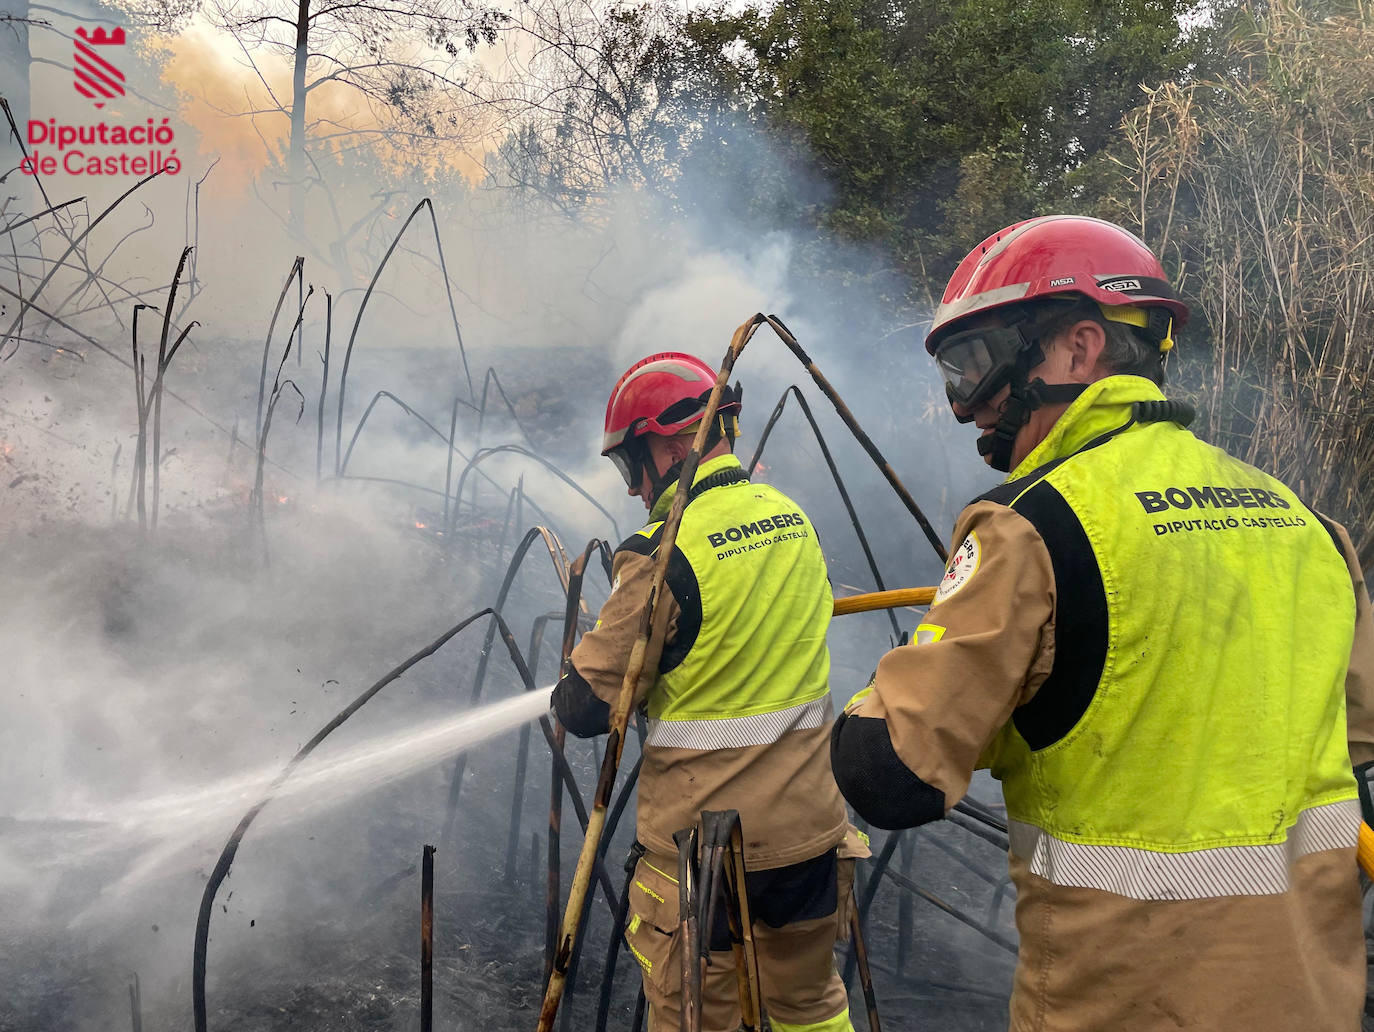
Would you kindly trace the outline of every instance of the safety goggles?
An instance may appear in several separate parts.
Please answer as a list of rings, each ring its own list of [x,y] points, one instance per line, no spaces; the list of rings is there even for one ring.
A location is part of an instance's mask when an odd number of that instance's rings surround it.
[[[618,470],[631,490],[637,490],[642,483],[643,473],[648,456],[647,447],[640,439],[628,436],[623,443],[610,451],[607,454]]]
[[[987,401],[1010,381],[1019,355],[1031,345],[1020,326],[988,327],[960,332],[947,337],[936,346],[935,358],[944,378],[948,401],[972,410]]]
[[[949,335],[936,346],[935,359],[946,381],[946,393],[951,405],[957,404],[966,410],[972,410],[995,396],[1011,379],[1019,361],[1026,361],[1031,368],[1044,359],[1040,353],[1024,357],[1081,303],[1075,300],[1049,304],[1033,312],[1011,308],[1003,313],[1004,325],[973,329]],[[974,417],[970,414],[959,419],[967,423]]]

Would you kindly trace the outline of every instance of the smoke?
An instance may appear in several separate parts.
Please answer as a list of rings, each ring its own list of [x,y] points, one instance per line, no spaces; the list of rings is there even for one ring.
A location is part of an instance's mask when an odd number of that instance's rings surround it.
[[[718,362],[736,325],[757,311],[778,313],[796,333],[943,534],[963,502],[992,479],[975,460],[971,433],[952,426],[930,365],[873,276],[874,255],[825,243],[861,273],[819,289],[807,270],[818,242],[784,219],[744,219],[722,185],[683,183],[689,215],[632,189],[615,192],[584,219],[566,219],[514,192],[392,168],[358,153],[311,191],[304,281],[315,288],[288,358],[263,465],[262,514],[255,512],[259,384],[269,323],[297,249],[281,226],[283,192],[258,174],[250,119],[220,114],[250,74],[196,29],[134,84],[174,108],[185,171],[152,181],[91,234],[86,250],[115,305],[87,286],[57,312],[71,330],[29,312],[19,348],[0,373],[0,579],[0,654],[7,658],[0,735],[8,775],[0,789],[0,967],[14,975],[0,1027],[105,1030],[127,1021],[127,982],[138,974],[149,1027],[186,1027],[192,926],[208,870],[260,784],[366,685],[476,609],[493,603],[513,547],[531,524],[549,525],[574,555],[591,536],[618,542],[645,518],[599,450],[606,389],[628,364],[656,350],[684,350]],[[451,764],[435,761],[346,790],[325,781],[289,807],[271,804],[251,830],[215,907],[211,946],[212,1024],[254,1028],[259,997],[308,1013],[322,1004],[281,987],[329,979],[358,1014],[406,992],[413,921],[413,868],[422,844],[441,841],[447,817]],[[505,869],[515,735],[472,749],[453,835],[441,857],[455,935],[492,941],[447,957],[453,982],[501,958],[524,983],[537,983],[541,919],[526,845],[547,801],[547,761],[536,733],[516,871]],[[736,369],[747,390],[741,457],[751,456],[773,404],[791,383],[804,388],[891,588],[935,582],[939,560],[799,365],[763,328]],[[446,722],[467,707],[483,631],[476,627],[392,685],[320,747],[318,762]],[[171,336],[198,320],[166,374],[155,532],[148,471],[145,531],[137,520],[135,375],[129,362],[134,298],[163,307],[181,246],[197,246],[172,316]],[[811,432],[792,401],[763,452],[760,474],[794,497],[821,528],[836,591],[876,587]],[[832,683],[838,702],[862,685],[892,633],[882,614],[836,621]],[[537,541],[505,609],[522,649],[536,617],[563,609],[558,577]],[[65,242],[47,220],[3,275],[30,293]],[[78,118],[69,84],[34,66],[34,117]],[[86,191],[94,213],[130,184],[57,177],[44,183],[55,204]],[[265,368],[270,390],[304,292],[291,285],[277,320]],[[522,688],[497,641],[483,698],[510,697]],[[41,291],[38,302],[54,312],[86,275],[74,262]],[[363,307],[370,280],[421,198],[433,194],[437,231],[423,210],[405,232]],[[551,621],[534,678],[553,679],[560,622]],[[518,446],[549,460],[607,513],[542,464],[510,450],[468,462],[490,446]],[[162,314],[142,312],[138,340],[152,367]],[[782,173],[765,140],[740,138],[743,159]],[[812,198],[819,188],[806,169],[786,169],[788,188]],[[492,921],[488,886],[499,877],[516,887]],[[608,590],[594,560],[587,585],[591,613]],[[578,743],[569,750],[586,785],[595,754]],[[338,448],[334,415],[351,349]],[[366,408],[380,390],[402,401],[379,400],[348,452]],[[337,986],[358,980],[373,995],[355,999]],[[133,117],[140,102],[131,95],[110,111]],[[168,799],[204,804],[178,816]],[[456,404],[455,453],[444,445]],[[156,835],[132,815],[157,815]]]

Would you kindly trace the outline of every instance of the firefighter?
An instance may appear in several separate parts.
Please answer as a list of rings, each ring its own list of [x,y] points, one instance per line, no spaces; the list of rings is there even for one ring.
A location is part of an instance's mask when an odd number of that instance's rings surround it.
[[[970,503],[956,520],[951,557],[933,603],[910,643],[884,655],[870,686],[853,698],[832,732],[832,762],[841,790],[858,813],[882,828],[907,828],[939,819],[966,793],[973,770],[990,767],[1005,795],[1020,947],[1010,1008],[1012,1030],[1360,1029],[1366,978],[1355,848],[1361,813],[1353,769],[1374,760],[1374,622],[1351,540],[1343,528],[1308,508],[1288,486],[1198,439],[1186,429],[1193,412],[1162,394],[1163,360],[1188,315],[1152,252],[1130,232],[1090,217],[1050,216],[1018,223],[986,239],[954,271],[925,343],[944,374],[955,417],[982,429],[977,451],[1008,480]]]
[[[836,942],[846,936],[855,857],[868,854],[851,829],[830,768],[828,742],[832,715],[826,635],[833,605],[826,565],[813,525],[797,504],[771,486],[752,483],[733,453],[741,397],[727,386],[705,445],[667,570],[666,588],[654,614],[668,625],[661,656],[649,658],[635,698],[648,718],[637,802],[637,843],[644,851],[631,880],[626,942],[641,966],[652,1032],[679,1028],[682,994],[674,832],[695,825],[701,810],[738,810],[745,846],[746,879],[766,1010],[776,1031],[850,1032],[847,995],[832,958]],[[595,626],[576,646],[553,695],[557,717],[570,732],[583,738],[605,733],[640,624],[666,515],[717,373],[687,354],[663,352],[636,363],[616,382],[606,409],[602,449],[649,511],[648,522],[614,553],[613,587]],[[734,1032],[742,1019],[726,921],[718,912],[713,926],[710,966],[703,988],[702,1028],[711,1032]]]

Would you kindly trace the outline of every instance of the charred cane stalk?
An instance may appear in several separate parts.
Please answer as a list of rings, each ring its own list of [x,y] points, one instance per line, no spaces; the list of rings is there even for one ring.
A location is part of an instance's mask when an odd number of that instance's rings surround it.
[[[912,905],[909,895],[903,894],[898,901],[898,938],[896,956],[896,967],[900,974],[905,974],[912,929]],[[900,843],[902,874],[909,877],[914,856],[914,836],[909,836]],[[862,956],[856,939],[855,955],[860,967],[860,976],[862,980],[866,957]],[[929,836],[930,841],[936,841],[936,836]]]
[[[610,1008],[616,963],[628,914],[629,894],[639,859],[644,855],[644,847],[636,841],[632,846],[624,865],[626,877],[620,902],[609,938],[594,1032],[605,1032]]]
[[[556,779],[551,779],[548,817],[548,846],[546,894],[545,980],[551,979],[554,969],[558,931],[558,905],[561,888],[561,844],[562,784]],[[582,588],[587,560],[598,542],[593,538],[569,568],[565,584],[566,592],[563,632],[560,648],[560,671],[565,668],[576,641],[578,608],[582,604]],[[552,722],[553,738],[549,741],[552,762],[566,762],[564,752],[566,732],[555,717]]]
[[[855,897],[856,901],[856,916],[860,927],[864,924],[880,884],[882,874],[887,868],[904,832],[897,830],[889,832],[881,850],[874,859],[872,869],[867,875],[861,892],[858,883],[857,877],[858,869],[856,865]],[[855,947],[852,941],[843,972],[843,981],[847,987],[852,982],[856,963]]]
[[[433,992],[432,977],[433,955],[433,919],[434,845],[425,845],[423,849],[421,899],[421,997],[420,1024],[421,1032],[431,1032],[433,1025]]]
[[[674,832],[674,841],[677,848],[677,868],[679,916],[678,934],[681,942],[679,975],[681,987],[680,1032],[700,1032],[701,980],[697,964],[700,936],[697,912],[697,895],[696,875],[698,846],[698,829],[694,827]]]
[[[530,741],[530,730],[528,724],[520,728],[510,819],[508,829],[506,860],[503,868],[505,882],[513,887],[516,882],[517,855],[519,846]],[[561,613],[547,613],[534,618],[528,650],[530,673],[537,678],[542,642],[546,626],[550,619],[560,617]]]
[[[493,608],[497,613],[502,613],[517,573],[533,542],[538,538],[542,538],[561,584],[566,589],[569,582],[566,556],[558,537],[546,528],[538,526],[527,531],[508,566]],[[468,753],[463,752],[457,758],[451,780],[446,809],[447,813],[441,842],[446,848],[451,844]],[[491,649],[496,632],[495,625],[489,625],[479,657],[469,704],[475,707],[480,700]]]
[[[471,378],[453,296],[452,285],[448,275],[434,210],[430,198],[424,198],[415,207],[402,225],[377,267],[360,303],[345,351],[341,371],[336,410],[335,474],[339,474],[339,468],[343,413],[345,404],[348,374],[352,355],[361,323],[369,301],[383,272],[410,224],[422,210],[428,208],[454,328],[471,400],[467,405],[474,408],[476,395]]]
[[[139,977],[136,972],[128,988],[130,1005],[132,1032],[143,1032],[141,1000],[141,989]]]
[[[135,396],[137,415],[137,435],[129,504],[126,508],[126,517],[135,500],[137,500],[140,530],[146,529],[146,498],[145,493],[146,475],[147,423],[146,373],[146,362],[139,349],[137,333],[139,311],[153,306],[137,303],[134,308],[131,345],[133,369],[135,377]]]
[[[303,279],[304,256],[297,256],[284,283],[270,321],[262,355],[259,389],[257,397],[257,410],[255,418],[255,434],[261,437],[262,429],[264,400],[266,392],[266,376],[272,336],[288,290],[293,280],[299,277]],[[288,337],[287,347],[283,354],[283,365],[290,350],[294,333]],[[304,307],[303,302],[300,309]]]
[[[866,1005],[868,1021],[870,1032],[881,1032],[881,1024],[878,1013],[876,999],[870,972],[866,947],[857,912],[851,904],[850,917],[850,930],[861,983]]]
[[[835,390],[789,330],[776,315],[765,316],[755,317],[767,321],[788,348],[803,365],[821,391],[832,404],[842,420],[882,473],[907,509],[916,520],[943,563],[948,560],[947,551],[922,511],[896,475],[892,468],[863,429]]]
[[[322,358],[323,366],[320,395],[318,400],[317,415],[317,435],[316,480],[317,486],[321,479],[322,467],[324,423],[328,383],[331,341],[332,337],[332,296],[325,290],[326,312],[326,331]]]
[[[153,482],[151,528],[156,533],[160,500],[161,426],[163,384],[166,372],[174,355],[195,323],[188,325],[169,349],[168,338],[177,289],[192,249],[188,245],[182,251],[174,277],[170,286],[168,299],[164,308],[157,363],[152,389],[153,421]]]

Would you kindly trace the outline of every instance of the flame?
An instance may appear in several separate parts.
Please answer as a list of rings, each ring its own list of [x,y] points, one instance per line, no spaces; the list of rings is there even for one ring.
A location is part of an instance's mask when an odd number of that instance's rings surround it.
[[[288,496],[278,496],[277,500],[279,504],[284,504],[288,502]]]
[[[414,525],[416,529],[426,529],[426,524],[419,521],[415,521]]]

